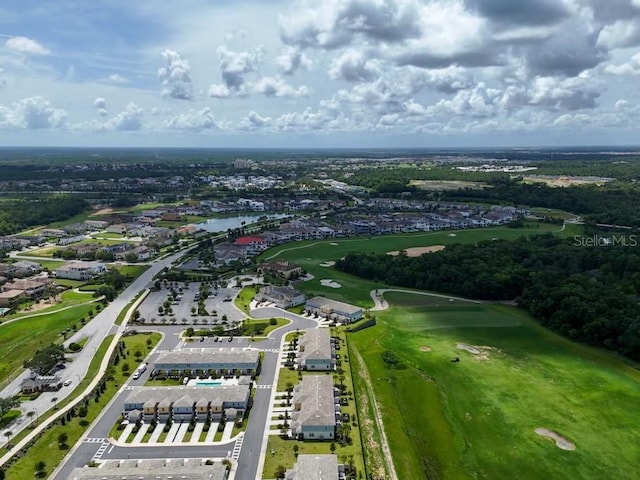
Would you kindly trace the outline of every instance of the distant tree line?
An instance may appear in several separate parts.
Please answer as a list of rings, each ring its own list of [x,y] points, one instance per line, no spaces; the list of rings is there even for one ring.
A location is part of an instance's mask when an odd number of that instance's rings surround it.
[[[482,242],[476,245],[450,245],[446,250],[412,258],[402,254],[396,257],[383,254],[359,253],[350,254],[336,263],[336,269],[361,277],[393,285],[428,290],[486,300],[514,300],[542,324],[572,339],[612,350],[640,361],[640,309],[637,293],[640,289],[640,255],[630,248],[618,245],[605,247],[579,247],[574,239],[559,239],[547,234],[510,241],[502,240]]]
[[[12,234],[29,227],[40,225],[46,225],[53,222],[65,220],[83,212],[89,208],[88,202],[84,199],[77,196],[65,195],[52,196],[26,200],[10,200],[2,202],[0,210],[0,235],[5,235]]]

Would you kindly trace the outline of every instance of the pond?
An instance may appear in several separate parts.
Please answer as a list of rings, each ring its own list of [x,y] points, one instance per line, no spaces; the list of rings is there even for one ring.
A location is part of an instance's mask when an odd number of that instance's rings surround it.
[[[261,219],[280,219],[289,216],[285,214],[274,214],[264,215],[255,214],[251,215],[244,215],[222,218],[212,218],[195,225],[209,232],[223,232],[230,229],[240,228],[257,222]]]

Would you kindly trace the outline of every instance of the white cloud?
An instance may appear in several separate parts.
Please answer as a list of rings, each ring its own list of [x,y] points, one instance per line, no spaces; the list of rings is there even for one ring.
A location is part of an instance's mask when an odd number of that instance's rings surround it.
[[[50,102],[39,96],[35,96],[22,99],[14,103],[11,108],[0,106],[0,128],[12,128],[36,130],[43,129],[64,128],[66,120],[67,114],[65,110],[53,107]]]
[[[162,96],[178,99],[189,100],[193,99],[193,88],[191,74],[191,67],[189,62],[181,57],[177,52],[168,49],[160,53],[165,61],[165,65],[158,70],[158,77],[162,85]]]
[[[309,96],[309,89],[305,86],[293,87],[280,78],[270,77],[262,77],[252,86],[252,90],[256,93],[262,94],[269,97],[285,97],[289,98],[304,97]]]
[[[131,101],[124,110],[112,118],[104,124],[104,129],[118,131],[139,131],[142,127],[142,119],[144,115],[144,110],[136,105],[136,104]]]
[[[93,105],[97,110],[98,114],[103,117],[109,116],[108,115],[107,103],[106,100],[102,97],[98,97],[94,100]]]
[[[167,120],[165,123],[166,128],[174,130],[193,131],[195,132],[218,127],[212,114],[210,108],[206,107],[201,110],[190,109],[188,112],[180,114]]]
[[[264,117],[254,111],[250,111],[250,113],[243,119],[239,123],[238,127],[242,130],[247,130],[251,131],[263,128],[269,126],[272,122],[272,117]]]
[[[368,59],[362,51],[349,48],[342,53],[341,55],[334,59],[329,70],[329,75],[334,79],[342,79],[355,82],[372,80],[380,74],[379,61]]]
[[[238,52],[230,50],[225,46],[221,46],[217,50],[222,79],[223,84],[214,84],[209,87],[209,95],[213,97],[222,98],[233,96],[245,96],[248,94],[247,87],[246,75],[258,71],[263,61],[266,51],[264,45],[260,45],[254,51],[248,51]]]
[[[115,73],[110,75],[107,79],[110,83],[118,84],[123,85],[129,83],[129,80],[125,77],[117,73]]]
[[[312,67],[312,62],[300,48],[295,47],[285,46],[281,54],[276,59],[276,64],[280,71],[285,75],[294,75],[299,69],[308,70]]]
[[[613,64],[609,64],[605,66],[604,71],[611,74],[616,75],[640,75],[640,52],[632,56],[629,61],[618,65]]]
[[[612,24],[605,26],[598,35],[597,44],[604,47],[611,48],[621,48],[640,45],[640,19],[636,18],[619,20]]]
[[[33,55],[48,55],[52,52],[35,40],[27,37],[20,36],[16,36],[8,39],[5,43],[6,48],[12,51]]]

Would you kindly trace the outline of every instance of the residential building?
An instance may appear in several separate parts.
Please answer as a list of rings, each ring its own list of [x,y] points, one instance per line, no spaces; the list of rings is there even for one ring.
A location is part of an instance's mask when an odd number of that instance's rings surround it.
[[[304,440],[331,440],[335,438],[336,417],[340,410],[337,394],[333,384],[333,378],[328,375],[306,375],[293,391],[293,400],[294,410],[291,415],[291,423],[292,437]]]
[[[300,454],[291,469],[286,470],[284,480],[339,480],[339,478],[344,478],[344,466],[338,464],[337,455],[333,454],[318,455],[308,454]]]
[[[51,283],[51,281],[46,277],[33,277],[29,279],[17,279],[7,283],[2,286],[2,291],[21,291],[25,297],[28,297],[32,299],[36,299],[42,297],[48,289]]]
[[[255,374],[258,370],[260,358],[258,350],[226,351],[222,351],[215,349],[195,349],[166,352],[158,357],[154,367],[157,372],[162,372],[166,374],[183,376],[188,373],[194,376],[215,374],[220,375],[230,374],[251,375]]]
[[[297,264],[291,264],[287,261],[276,261],[274,262],[266,262],[259,265],[257,269],[259,273],[268,273],[280,276],[286,279],[294,277],[299,277],[302,273],[302,267]]]
[[[335,354],[331,341],[329,329],[325,328],[307,329],[299,341],[299,348],[298,363],[300,369],[329,371],[335,369]]]
[[[12,308],[22,300],[26,296],[22,290],[8,290],[0,292],[0,307]]]
[[[356,321],[363,317],[363,312],[362,308],[353,305],[323,297],[318,296],[307,300],[306,305],[306,309],[311,312],[327,317],[327,318],[341,321],[345,321],[348,323]]]
[[[208,464],[207,459],[195,458],[179,459],[143,459],[109,460],[101,462],[96,466],[76,468],[68,475],[67,480],[120,480],[124,479],[147,480],[187,479],[192,480],[228,480],[228,469],[219,461]]]
[[[69,262],[55,270],[56,279],[57,278],[86,281],[94,276],[106,272],[106,267],[104,264],[97,262]]]
[[[274,303],[277,307],[285,309],[288,308],[303,304],[305,301],[305,294],[299,291],[289,287],[269,285],[260,289],[257,297],[259,301],[266,301]]]
[[[251,253],[257,253],[263,251],[268,247],[266,239],[264,237],[256,236],[245,236],[241,237],[238,237],[233,244],[247,248]]]
[[[223,413],[242,418],[250,404],[250,385],[223,385],[209,386],[179,387],[140,387],[134,388],[125,401],[123,407],[123,416],[129,418],[136,417],[148,421],[155,419],[161,422],[168,420],[179,421],[204,420],[208,417],[213,420],[219,420]]]

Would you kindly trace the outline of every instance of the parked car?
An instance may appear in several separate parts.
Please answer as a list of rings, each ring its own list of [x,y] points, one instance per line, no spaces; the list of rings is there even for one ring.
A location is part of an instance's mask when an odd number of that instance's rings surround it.
[[[68,379],[64,381],[63,386],[68,386],[72,384],[72,380],[70,379]]]

